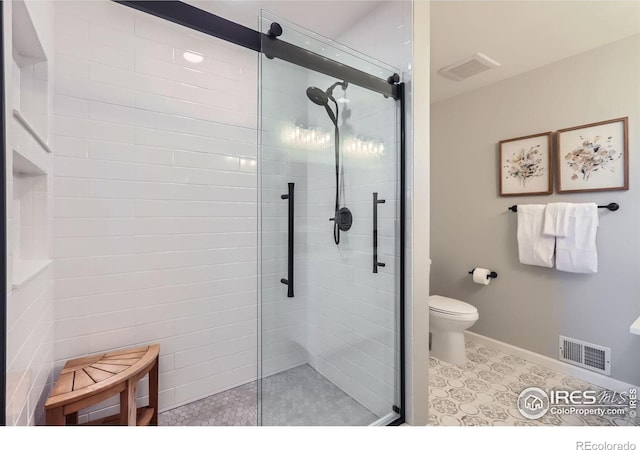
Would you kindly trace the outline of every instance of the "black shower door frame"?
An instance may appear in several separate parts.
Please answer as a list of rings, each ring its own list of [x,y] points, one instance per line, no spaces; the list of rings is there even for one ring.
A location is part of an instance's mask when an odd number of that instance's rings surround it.
[[[1,175],[0,198],[1,221],[0,228],[0,245],[4,257],[2,263],[3,270],[0,276],[0,289],[2,289],[2,294],[0,302],[0,311],[2,311],[2,316],[0,320],[0,398],[0,426],[6,426],[6,373],[7,363],[6,359],[7,351],[7,266],[7,236],[6,179],[6,141],[5,108],[5,93],[6,89],[4,75],[5,71],[4,56],[4,2],[0,0],[0,59],[2,66],[2,70],[0,70],[0,99],[0,144],[2,147],[2,155],[0,158],[0,171]]]

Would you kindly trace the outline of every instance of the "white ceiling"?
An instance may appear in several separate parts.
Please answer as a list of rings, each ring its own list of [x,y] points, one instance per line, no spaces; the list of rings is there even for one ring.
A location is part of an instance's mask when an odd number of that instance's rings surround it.
[[[282,1],[284,0],[250,1],[227,0],[223,1],[190,0],[186,2],[195,6],[257,30],[258,18],[261,8],[282,18],[329,38],[335,39],[372,10],[382,2],[370,0],[350,0],[346,1],[326,0]]]
[[[432,102],[440,101],[499,81],[632,35],[640,33],[640,1],[513,1],[433,1],[431,7],[431,94]],[[482,53],[501,63],[501,67],[490,70],[463,81],[451,81],[438,74],[439,69],[477,53]],[[639,54],[628,56],[638,58]]]

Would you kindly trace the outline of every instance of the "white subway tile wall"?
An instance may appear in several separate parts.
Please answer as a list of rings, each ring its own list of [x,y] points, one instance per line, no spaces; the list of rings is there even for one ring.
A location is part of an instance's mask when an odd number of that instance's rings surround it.
[[[89,353],[153,342],[161,343],[160,408],[165,410],[253,380],[257,372],[256,243],[257,54],[112,2],[62,2],[56,2],[55,140],[54,185],[55,375],[67,359]],[[88,420],[114,412],[114,402],[106,402],[88,410],[80,419]],[[185,59],[185,52],[202,55],[202,63],[192,63]]]
[[[44,424],[44,411],[43,406],[51,386],[51,372],[53,357],[53,335],[52,320],[53,314],[51,269],[47,268],[18,289],[12,291],[8,297],[7,316],[9,323],[7,334],[7,424],[18,426]]]

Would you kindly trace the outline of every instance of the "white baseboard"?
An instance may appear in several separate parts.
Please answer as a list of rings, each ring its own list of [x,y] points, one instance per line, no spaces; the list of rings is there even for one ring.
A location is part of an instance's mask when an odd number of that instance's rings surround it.
[[[483,345],[526,360],[530,362],[538,364],[566,375],[572,376],[588,383],[610,390],[621,392],[627,392],[631,388],[639,388],[628,383],[603,375],[542,355],[475,333],[469,331],[465,331],[466,337]]]

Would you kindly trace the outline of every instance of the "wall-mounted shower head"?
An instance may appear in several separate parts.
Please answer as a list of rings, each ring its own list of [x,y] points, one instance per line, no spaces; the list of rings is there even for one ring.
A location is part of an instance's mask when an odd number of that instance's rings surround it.
[[[329,97],[326,92],[316,87],[307,87],[306,94],[311,101],[316,104],[320,106],[327,106]]]

